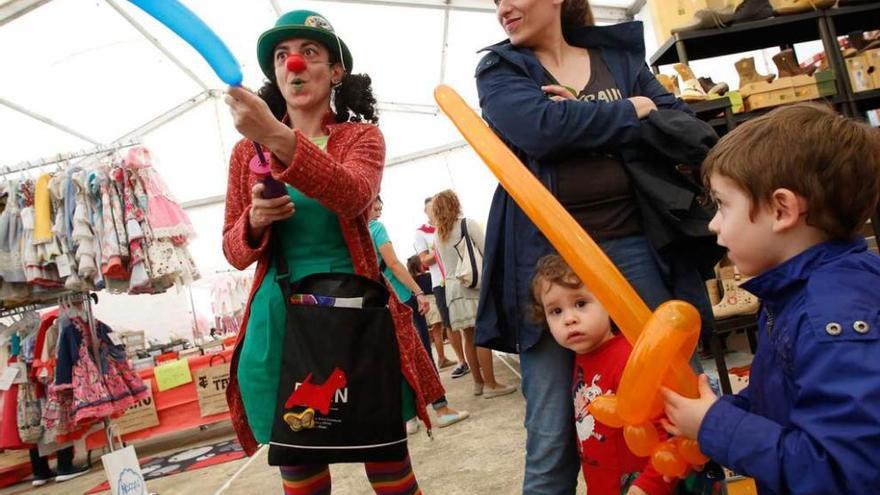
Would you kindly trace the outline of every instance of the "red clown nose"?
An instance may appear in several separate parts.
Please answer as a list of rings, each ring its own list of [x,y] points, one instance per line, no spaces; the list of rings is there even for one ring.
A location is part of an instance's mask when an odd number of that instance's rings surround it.
[[[306,70],[307,66],[305,59],[298,53],[293,54],[289,55],[286,61],[286,66],[289,71],[296,73],[302,72]]]

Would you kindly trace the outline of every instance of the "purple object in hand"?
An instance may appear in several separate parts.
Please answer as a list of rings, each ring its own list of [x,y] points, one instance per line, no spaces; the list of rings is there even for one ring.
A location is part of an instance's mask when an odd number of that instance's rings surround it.
[[[257,153],[251,160],[249,164],[249,170],[260,177],[260,182],[264,183],[264,190],[261,196],[265,199],[271,199],[288,195],[285,185],[272,177],[270,167],[263,154],[262,150],[258,144],[253,143]]]

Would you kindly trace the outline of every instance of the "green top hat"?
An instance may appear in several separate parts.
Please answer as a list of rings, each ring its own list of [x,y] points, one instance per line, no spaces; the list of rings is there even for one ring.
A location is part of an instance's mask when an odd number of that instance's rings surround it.
[[[259,38],[257,47],[259,64],[263,72],[271,81],[274,77],[273,50],[282,41],[293,38],[303,38],[313,40],[321,43],[331,52],[339,56],[341,51],[341,58],[346,72],[351,72],[353,64],[352,55],[345,43],[335,33],[330,23],[322,16],[315,12],[307,10],[297,10],[286,13],[278,18],[274,27],[263,33]]]

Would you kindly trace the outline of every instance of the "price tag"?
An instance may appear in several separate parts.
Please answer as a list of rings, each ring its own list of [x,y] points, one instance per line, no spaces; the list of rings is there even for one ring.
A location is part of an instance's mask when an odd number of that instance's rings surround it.
[[[69,277],[72,273],[69,257],[67,254],[62,254],[57,256],[55,260],[58,271],[59,277],[64,278]]]
[[[20,368],[16,366],[8,366],[0,377],[0,390],[7,391],[9,390],[15,379],[20,372]]]

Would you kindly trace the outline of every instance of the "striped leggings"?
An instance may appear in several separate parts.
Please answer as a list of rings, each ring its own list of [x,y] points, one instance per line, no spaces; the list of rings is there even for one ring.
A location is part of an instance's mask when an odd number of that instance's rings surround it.
[[[409,455],[402,460],[393,462],[363,463],[368,478],[373,489],[377,495],[422,495],[412,469]],[[329,468],[327,464],[321,465],[280,466],[284,490],[284,495],[326,495],[331,493],[331,478]]]

